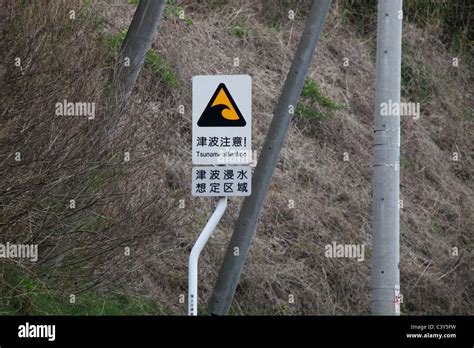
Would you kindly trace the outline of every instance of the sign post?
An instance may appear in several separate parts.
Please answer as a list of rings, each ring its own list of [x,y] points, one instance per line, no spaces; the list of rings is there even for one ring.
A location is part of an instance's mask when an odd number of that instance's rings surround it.
[[[248,165],[251,161],[251,78],[247,75],[214,75],[212,76],[197,76],[193,77],[192,126],[192,154],[193,164],[198,165],[192,168],[192,195],[199,197],[220,197],[217,206],[192,249],[189,260],[188,297],[188,314],[193,316],[198,314],[198,260],[201,252],[224,213],[227,206],[227,196],[249,196],[251,192],[251,169]]]
[[[227,197],[221,197],[214,212],[211,216],[208,222],[201,233],[192,249],[189,260],[189,267],[188,284],[189,288],[188,293],[188,315],[195,316],[198,314],[198,296],[197,298],[198,290],[198,259],[201,252],[225,211],[227,204]]]

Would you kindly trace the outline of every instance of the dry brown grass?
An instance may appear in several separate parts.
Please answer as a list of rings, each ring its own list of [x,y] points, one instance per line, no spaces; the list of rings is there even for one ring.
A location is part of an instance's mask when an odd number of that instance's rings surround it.
[[[308,2],[292,2],[297,14],[296,21],[285,20],[286,7],[269,7],[255,1],[178,2],[193,23],[188,25],[170,15],[163,20],[153,46],[172,67],[180,82],[178,87],[170,88],[146,69],[141,74],[118,140],[116,154],[129,149],[133,160],[119,182],[100,195],[99,211],[120,221],[101,235],[120,238],[120,247],[132,245],[132,257],[124,258],[120,250],[103,252],[95,279],[106,279],[109,284],[121,284],[172,308],[178,314],[185,314],[187,303],[179,303],[179,296],[187,292],[187,260],[192,245],[213,209],[215,201],[211,199],[192,199],[189,192],[191,167],[191,76],[202,74],[251,74],[253,81],[253,145],[259,151],[271,120],[276,102],[301,31]],[[369,314],[371,221],[372,131],[375,68],[373,53],[374,37],[362,37],[341,21],[336,0],[309,74],[317,81],[325,95],[347,107],[335,112],[336,118],[317,123],[302,119],[294,119],[277,167],[233,305],[233,314]],[[450,66],[452,56],[436,38],[434,28],[422,30],[407,24],[403,30],[410,49],[403,58],[415,69],[422,69],[426,56],[430,54],[429,101],[421,105],[422,115],[418,121],[407,118],[402,121],[402,152],[401,193],[405,208],[401,212],[401,285],[404,296],[404,311],[409,314],[472,314],[472,234],[474,230],[472,170],[473,123],[459,117],[462,105],[472,112],[472,77],[463,65],[455,70]],[[17,106],[8,127],[2,119],[2,163],[7,163],[18,146],[33,137],[36,149],[43,151],[54,134],[73,131],[68,124],[44,120],[51,112],[46,101],[62,98],[66,88],[75,89],[66,95],[100,101],[99,85],[105,81],[99,71],[103,60],[96,47],[89,41],[82,49],[86,56],[69,53],[55,75],[47,75],[40,90],[31,88],[39,83],[9,71],[6,79],[11,100],[1,104]],[[63,198],[83,187],[77,174],[90,156],[103,166],[104,158],[96,158],[98,148],[89,145],[94,133],[99,131],[100,116],[89,131],[69,145],[76,154],[67,171],[58,172],[56,164],[69,159],[62,145],[50,153],[49,176],[45,176],[40,162],[33,164],[26,160],[30,172],[41,173],[43,184],[22,184],[22,178],[33,178],[16,167],[3,166],[2,178],[8,178],[4,185],[16,187],[22,201],[37,205],[48,191]],[[209,297],[242,200],[233,198],[223,219],[200,258],[200,297],[203,304]],[[100,1],[93,8],[105,17],[107,33],[116,33],[129,23],[135,7],[119,2],[108,3]],[[364,262],[348,259],[327,259],[323,247],[333,241],[340,243],[365,243],[369,251]],[[2,196],[2,221],[17,221],[14,231],[25,231],[28,227],[26,216],[36,209]],[[72,173],[75,180],[51,190],[47,184],[64,177]],[[31,46],[20,40],[9,54],[8,59]],[[236,25],[246,31],[242,38],[231,33]],[[32,132],[20,133],[26,121],[31,119]],[[450,161],[453,151],[459,151],[461,162]],[[453,245],[460,249],[460,257],[450,256]],[[33,233],[47,233],[46,224],[41,231],[34,223]],[[82,72],[69,77],[65,71],[74,70],[74,66]],[[113,192],[127,193],[122,200],[114,198]],[[78,49],[87,43],[76,39],[73,46]],[[233,67],[233,57],[240,57],[240,67]],[[177,112],[178,105],[185,105],[185,116]],[[350,67],[343,67],[343,57],[349,57]],[[289,294],[295,295],[295,304],[288,304]],[[52,52],[37,48],[45,58]],[[349,162],[342,161],[344,152],[349,152]],[[13,214],[25,211],[25,218],[18,218]],[[30,76],[40,76],[36,70],[30,70]],[[94,266],[87,262],[82,264],[87,270]],[[94,255],[87,248],[81,255]],[[289,208],[289,200],[294,200],[295,208]],[[21,134],[33,134],[14,141]],[[54,227],[62,221],[50,221]],[[36,153],[31,148],[24,153]]]
[[[2,76],[2,112],[0,140],[1,212],[1,242],[38,244],[40,252],[38,265],[22,264],[21,266],[34,269],[39,278],[46,276],[55,290],[72,292],[77,294],[94,285],[111,282],[117,286],[127,270],[123,265],[127,260],[124,256],[124,246],[134,249],[138,241],[145,242],[153,231],[150,227],[165,228],[169,220],[179,219],[179,215],[169,216],[169,203],[158,195],[160,183],[155,183],[152,194],[140,194],[140,187],[123,179],[128,175],[134,175],[152,154],[132,153],[130,163],[124,163],[124,152],[139,145],[135,140],[136,118],[142,111],[134,104],[126,111],[128,124],[111,149],[107,150],[107,129],[111,119],[117,115],[113,98],[107,97],[107,79],[110,68],[102,33],[97,30],[101,18],[94,18],[93,9],[79,3],[54,2],[47,8],[34,1],[31,5],[9,4],[5,6],[8,17],[2,29],[2,62],[6,62]],[[93,120],[78,116],[55,116],[55,104],[64,100],[75,102],[96,102],[96,114]],[[13,64],[16,57],[22,58],[22,70]],[[72,9],[76,11],[76,20],[71,20],[68,13]],[[71,198],[75,200],[76,209],[69,208]],[[15,161],[16,152],[21,153],[21,161]],[[1,260],[3,266],[14,260]],[[144,229],[134,229],[138,222]],[[111,271],[110,265],[122,267]]]

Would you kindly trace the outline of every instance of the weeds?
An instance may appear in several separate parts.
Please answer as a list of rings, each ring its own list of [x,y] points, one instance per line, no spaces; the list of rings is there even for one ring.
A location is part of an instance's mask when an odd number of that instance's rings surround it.
[[[432,233],[440,235],[444,235],[446,232],[443,226],[438,223],[436,221],[432,223],[431,227]]]
[[[229,32],[230,34],[235,36],[239,38],[243,38],[248,36],[248,31],[245,29],[239,26],[235,26],[231,28],[230,27]]]
[[[26,272],[20,268],[5,262],[2,267],[2,279],[0,289],[0,315],[156,315],[171,314],[170,310],[162,307],[147,299],[137,295],[124,294],[119,292],[103,293],[92,290],[79,294],[61,293],[56,290],[52,290],[46,283],[37,278],[31,273]]]
[[[157,77],[161,80],[169,87],[176,87],[178,83],[178,79],[171,66],[165,59],[161,57],[157,51],[152,48],[150,48],[147,53],[145,59],[145,68],[149,70],[153,75]],[[126,28],[115,35],[108,35],[106,38],[107,49],[109,57],[116,57],[118,54],[121,47],[122,43],[126,36],[127,30]],[[110,86],[107,87],[110,89]]]
[[[433,73],[426,62],[416,59],[414,55],[414,49],[406,40],[402,40],[402,53],[401,76],[401,94],[402,96],[421,103],[426,103],[433,97],[436,91],[434,85],[431,80],[434,74]]]
[[[161,79],[167,86],[171,87],[175,87],[178,83],[178,79],[168,62],[163,59],[155,50],[151,48],[146,55],[145,67],[149,69],[153,74]]]
[[[108,77],[104,67],[119,49],[126,32],[122,31],[115,37],[104,37],[94,14],[94,5],[82,9],[75,20],[67,20],[71,4],[64,2],[52,2],[50,6],[40,6],[37,1],[22,5],[14,3],[10,5],[11,16],[5,19],[5,25],[2,29],[3,44],[11,48],[6,53],[6,60],[13,62],[16,57],[28,57],[22,71],[14,67],[1,76],[7,87],[2,89],[6,107],[0,123],[0,160],[4,165],[0,166],[1,188],[0,206],[1,242],[23,240],[39,246],[43,272],[37,264],[25,264],[20,274],[11,282],[14,289],[20,289],[19,297],[8,293],[0,299],[0,310],[10,313],[17,311],[21,313],[71,313],[51,307],[45,308],[46,302],[59,302],[50,298],[62,298],[63,293],[78,293],[98,288],[107,290],[109,283],[120,284],[127,267],[120,267],[124,272],[110,272],[110,268],[129,261],[123,257],[123,246],[133,247],[141,240],[150,239],[151,229],[147,232],[145,227],[133,221],[143,214],[149,214],[155,228],[166,228],[167,202],[154,198],[154,194],[131,200],[131,194],[137,191],[136,184],[128,181],[145,163],[140,154],[136,154],[127,166],[123,165],[124,146],[135,149],[139,141],[129,119],[136,120],[144,108],[139,106],[127,111],[129,117],[110,148],[105,147],[108,119],[114,115],[114,99],[104,98],[103,89]],[[66,99],[73,102],[96,102],[98,111],[93,120],[77,117],[59,116],[55,114],[55,103]],[[10,271],[5,269],[0,281],[0,292],[10,289],[4,282]],[[49,297],[47,289],[39,287],[43,281],[55,288],[55,293]],[[115,307],[120,307],[124,301],[107,298]],[[92,306],[103,299],[102,294],[90,299]],[[33,292],[32,297],[20,294],[26,291]],[[15,160],[15,153],[21,153],[21,160]],[[75,208],[68,205],[71,199],[75,200]],[[5,297],[14,299],[5,304]],[[153,56],[150,63],[157,63]],[[36,278],[28,278],[34,272]],[[134,305],[123,305],[130,309]]]
[[[469,65],[472,71],[474,66],[472,57],[474,56],[474,27],[471,23],[472,19],[472,4],[471,0],[456,0],[450,1],[428,0],[412,0],[403,2],[403,14],[404,20],[413,23],[422,28],[424,27],[439,28],[440,35],[444,44],[455,52],[459,52]],[[340,15],[343,23],[354,28],[359,35],[366,37],[375,32],[377,23],[377,0],[339,0]]]
[[[344,105],[338,103],[323,94],[315,81],[306,77],[302,90],[299,102],[295,112],[298,117],[307,118],[317,122],[324,120],[332,119],[334,115],[333,111],[343,109]]]
[[[185,12],[183,7],[175,3],[175,0],[167,0],[167,5],[165,8],[164,13],[164,17],[165,19],[176,18],[180,19],[188,26],[193,24],[193,20],[189,18],[185,18]]]

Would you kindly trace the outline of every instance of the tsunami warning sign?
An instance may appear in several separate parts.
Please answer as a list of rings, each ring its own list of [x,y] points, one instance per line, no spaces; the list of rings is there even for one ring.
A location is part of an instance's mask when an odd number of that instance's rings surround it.
[[[193,81],[193,90],[192,113],[193,124],[192,131],[192,156],[194,164],[216,165],[233,164],[247,164],[251,162],[251,77],[247,75],[209,75],[207,76],[194,76]]]

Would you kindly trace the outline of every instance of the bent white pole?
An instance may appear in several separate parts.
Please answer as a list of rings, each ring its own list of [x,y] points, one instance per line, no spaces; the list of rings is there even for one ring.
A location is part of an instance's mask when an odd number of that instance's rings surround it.
[[[220,197],[215,210],[197,240],[191,251],[189,261],[188,295],[188,315],[195,316],[198,314],[198,263],[199,255],[219,222],[224,213],[227,206],[227,197]]]

